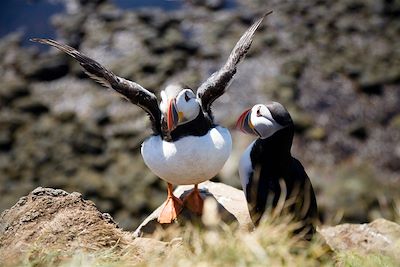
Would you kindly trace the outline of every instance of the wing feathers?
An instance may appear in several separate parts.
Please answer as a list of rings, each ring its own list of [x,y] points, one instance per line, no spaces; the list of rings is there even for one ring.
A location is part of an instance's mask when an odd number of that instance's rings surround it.
[[[203,110],[210,114],[211,114],[211,104],[220,96],[225,92],[225,90],[229,85],[233,77],[236,72],[237,65],[241,62],[247,53],[252,43],[254,35],[256,31],[266,16],[272,13],[272,10],[266,13],[259,19],[244,33],[235,46],[232,51],[228,59],[223,67],[218,71],[214,73],[199,87],[197,92],[197,96],[201,101]]]
[[[138,84],[119,77],[114,74],[110,71],[94,60],[82,54],[78,51],[68,45],[62,44],[50,39],[33,38],[31,41],[49,45],[55,47],[69,55],[78,61],[83,68],[85,73],[94,80],[104,86],[113,89],[124,96],[134,104],[139,106],[149,114],[153,125],[153,129],[156,133],[160,132],[161,113],[158,107],[158,102],[155,95]]]

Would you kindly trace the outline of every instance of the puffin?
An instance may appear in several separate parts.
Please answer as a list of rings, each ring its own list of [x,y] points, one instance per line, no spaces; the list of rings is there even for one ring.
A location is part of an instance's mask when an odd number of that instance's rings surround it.
[[[102,85],[114,90],[145,111],[149,116],[153,134],[143,142],[141,148],[142,157],[147,167],[156,175],[167,182],[167,199],[164,203],[157,219],[160,224],[173,223],[185,205],[193,213],[201,215],[203,207],[203,200],[198,189],[198,184],[215,177],[222,168],[230,155],[232,147],[232,140],[229,130],[215,123],[211,107],[214,101],[225,93],[237,70],[237,66],[243,59],[250,48],[256,31],[265,17],[273,12],[270,11],[254,22],[241,37],[231,52],[225,64],[198,87],[196,94],[191,88],[177,84],[168,85],[165,89],[160,92],[161,101],[159,102],[156,95],[135,82],[119,77],[107,69],[99,63],[69,46],[50,39],[36,38],[29,39],[32,41],[52,46],[64,52],[79,62],[88,76]],[[194,189],[181,200],[173,194],[173,185],[194,185]]]
[[[243,190],[245,194],[252,221],[257,226],[266,211],[275,209],[289,213],[296,222],[301,222],[301,227],[293,232],[303,234],[308,240],[315,231],[315,224],[318,220],[318,209],[315,194],[311,182],[300,161],[291,155],[291,148],[294,135],[294,124],[289,113],[282,104],[275,102],[264,104],[258,104],[244,111],[237,120],[236,127],[245,133],[259,137],[249,145],[242,155],[239,162],[239,174]]]

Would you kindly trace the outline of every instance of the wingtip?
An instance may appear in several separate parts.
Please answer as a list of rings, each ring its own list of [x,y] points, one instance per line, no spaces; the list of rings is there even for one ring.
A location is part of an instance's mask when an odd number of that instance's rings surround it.
[[[264,18],[273,13],[273,10],[271,10],[266,12],[265,12],[261,18],[259,20],[260,24],[264,19]]]
[[[264,18],[269,15],[273,13],[273,10],[269,10],[271,11],[266,11],[268,12],[264,13],[263,18]]]
[[[253,24],[257,29],[258,27],[262,22],[264,19],[264,18],[273,13],[273,10],[271,10],[266,12]]]

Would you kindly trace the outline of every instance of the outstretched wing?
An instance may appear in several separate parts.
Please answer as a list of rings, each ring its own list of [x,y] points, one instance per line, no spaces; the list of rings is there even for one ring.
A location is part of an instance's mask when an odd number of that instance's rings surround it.
[[[31,41],[49,45],[54,47],[66,53],[78,61],[88,76],[104,86],[113,89],[124,96],[134,104],[146,111],[149,115],[152,123],[153,130],[156,134],[160,132],[161,113],[158,106],[157,96],[151,92],[147,90],[140,85],[136,83],[117,76],[97,62],[81,53],[68,45],[62,44],[50,39],[32,38]]]
[[[211,115],[211,105],[217,98],[223,94],[230,83],[236,71],[237,66],[245,56],[249,49],[252,43],[254,35],[257,29],[260,25],[264,18],[268,15],[272,13],[272,11],[270,11],[265,14],[252,25],[242,36],[235,46],[230,55],[226,63],[221,69],[214,73],[198,88],[197,92],[197,96],[201,101],[202,109]]]

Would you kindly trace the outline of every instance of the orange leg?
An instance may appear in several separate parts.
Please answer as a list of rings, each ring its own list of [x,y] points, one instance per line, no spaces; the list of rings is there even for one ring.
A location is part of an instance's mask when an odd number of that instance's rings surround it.
[[[198,215],[200,215],[202,214],[204,201],[200,194],[198,189],[198,185],[196,184],[194,187],[193,191],[188,194],[184,199],[183,202],[184,204],[189,210]]]
[[[158,218],[158,222],[162,224],[171,223],[176,219],[178,214],[182,211],[183,205],[182,201],[178,198],[173,195],[173,189],[172,184],[168,183],[168,194],[167,199]]]

